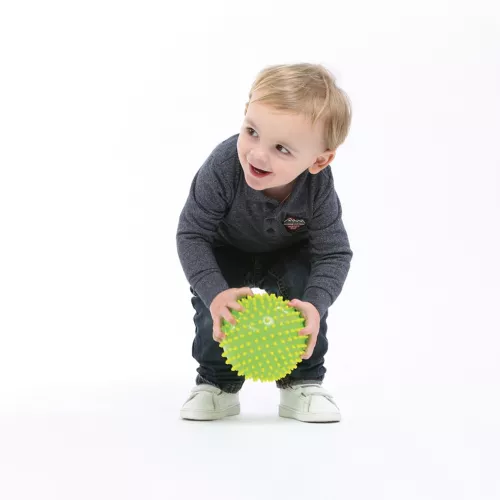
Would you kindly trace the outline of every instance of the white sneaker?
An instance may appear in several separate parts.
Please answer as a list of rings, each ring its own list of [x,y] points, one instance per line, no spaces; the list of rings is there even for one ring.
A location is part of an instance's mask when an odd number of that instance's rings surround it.
[[[320,384],[307,383],[280,390],[280,398],[279,415],[282,417],[296,419],[305,422],[339,422],[341,419],[340,411],[329,392],[324,389]]]
[[[181,418],[192,420],[214,420],[236,415],[240,413],[239,393],[228,393],[221,390],[214,386],[206,384],[202,384],[196,386],[191,392],[190,396],[183,406],[180,412]]]

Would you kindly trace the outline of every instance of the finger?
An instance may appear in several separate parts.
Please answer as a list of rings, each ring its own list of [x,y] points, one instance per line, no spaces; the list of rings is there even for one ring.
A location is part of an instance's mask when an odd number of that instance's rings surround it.
[[[302,329],[299,331],[299,335],[303,336],[310,335],[313,333],[313,330],[311,326],[306,326],[306,327]]]
[[[253,296],[254,294],[250,287],[244,287],[243,288],[237,289],[236,293],[238,297]]]
[[[311,336],[309,341],[308,346],[305,352],[301,357],[303,359],[309,359],[312,355],[317,340],[317,336]]]
[[[213,339],[218,342],[220,342],[225,336],[221,330],[220,319],[220,317],[216,317],[213,321]]]
[[[227,304],[227,307],[233,310],[240,311],[240,312],[244,311],[244,309],[242,305],[237,302],[233,301],[232,301]]]
[[[219,342],[225,339],[226,337],[226,336],[222,331],[218,330],[219,331],[214,330],[213,333],[213,339],[218,342]]]
[[[290,307],[292,307],[299,311],[304,315],[305,315],[305,311],[303,306],[303,302],[297,299],[292,299],[294,300],[289,301],[287,305]]]
[[[233,317],[231,313],[227,307],[223,307],[221,310],[220,315],[221,316],[227,321],[233,325],[236,325],[237,323],[236,319]]]

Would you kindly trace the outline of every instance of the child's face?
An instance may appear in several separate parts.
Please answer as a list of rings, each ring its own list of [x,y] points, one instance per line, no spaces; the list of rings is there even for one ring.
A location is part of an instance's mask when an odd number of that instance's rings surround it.
[[[291,114],[278,111],[266,104],[250,101],[241,129],[237,145],[239,159],[242,166],[247,184],[255,190],[273,190],[285,189],[303,172],[308,169],[313,174],[318,173],[333,160],[334,151],[325,151],[322,138],[323,132],[322,126],[319,122],[313,127],[304,115]],[[261,174],[256,169],[267,172]]]

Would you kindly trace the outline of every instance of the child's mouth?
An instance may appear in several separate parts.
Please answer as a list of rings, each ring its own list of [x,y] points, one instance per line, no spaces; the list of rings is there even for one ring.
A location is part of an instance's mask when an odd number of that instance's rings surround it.
[[[270,174],[272,172],[269,172],[258,169],[252,165],[250,163],[250,170],[253,175],[260,178],[264,177]]]

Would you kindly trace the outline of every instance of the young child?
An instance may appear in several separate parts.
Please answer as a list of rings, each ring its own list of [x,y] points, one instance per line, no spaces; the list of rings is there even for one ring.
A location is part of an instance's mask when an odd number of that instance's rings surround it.
[[[240,409],[238,393],[245,381],[225,361],[219,343],[224,336],[221,330],[222,317],[236,325],[230,310],[243,310],[236,300],[253,293],[251,288],[258,288],[285,298],[305,316],[306,324],[301,333],[309,336],[308,348],[296,369],[277,383],[280,393],[279,415],[307,422],[334,422],[340,420],[340,412],[331,395],[321,386],[325,373],[324,358],[328,345],[326,333],[328,309],[340,294],[348,273],[353,253],[342,221],[342,210],[335,188],[330,165],[338,148],[347,136],[351,120],[350,100],[336,85],[334,77],[321,65],[303,63],[268,67],[260,72],[252,86],[240,133],[229,138],[216,147],[194,177],[186,203],[180,216],[177,234],[178,255],[191,290],[196,332],[191,354],[199,364],[196,385],[181,410],[181,418],[197,420],[212,420],[239,414]]]

